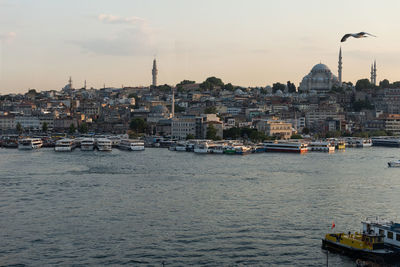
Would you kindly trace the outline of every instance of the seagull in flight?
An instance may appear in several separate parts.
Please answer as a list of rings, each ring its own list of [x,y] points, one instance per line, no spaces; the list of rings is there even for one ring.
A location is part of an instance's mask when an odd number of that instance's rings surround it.
[[[360,32],[358,33],[352,33],[346,34],[342,37],[341,42],[345,42],[349,37],[360,38],[364,38],[370,36],[376,37],[377,36],[364,32]]]

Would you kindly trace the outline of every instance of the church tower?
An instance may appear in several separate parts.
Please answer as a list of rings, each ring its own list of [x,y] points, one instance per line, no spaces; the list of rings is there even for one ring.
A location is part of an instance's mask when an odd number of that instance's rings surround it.
[[[338,67],[338,75],[339,85],[342,86],[342,51],[340,46],[339,56]]]
[[[154,59],[153,62],[152,77],[152,86],[157,86],[157,76],[158,72],[156,63],[156,59]]]

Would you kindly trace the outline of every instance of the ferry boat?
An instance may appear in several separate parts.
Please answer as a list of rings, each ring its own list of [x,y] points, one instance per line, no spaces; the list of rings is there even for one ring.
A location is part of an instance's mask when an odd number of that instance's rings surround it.
[[[18,144],[18,149],[23,150],[29,150],[38,149],[42,147],[43,145],[43,143],[41,139],[39,138],[26,138],[22,139],[19,139]]]
[[[241,145],[243,146],[236,146],[235,149],[235,153],[239,155],[246,155],[251,153],[251,148],[247,146]]]
[[[350,233],[336,233],[326,234],[324,239],[322,239],[322,248],[327,250],[334,251],[341,253],[346,254],[353,257],[365,259],[373,259],[382,262],[388,262],[386,263],[394,262],[399,259],[399,254],[393,250],[385,247],[384,242],[384,236],[379,234],[357,233],[356,231],[354,234]]]
[[[372,145],[372,140],[367,138],[368,139],[357,139],[356,142],[356,146],[359,147],[371,147]]]
[[[175,147],[175,150],[178,151],[187,151],[187,146],[185,142],[178,142]]]
[[[82,138],[81,145],[81,150],[84,151],[93,151],[95,147],[95,142],[94,138],[84,138],[83,140]]]
[[[196,144],[194,147],[194,151],[195,153],[199,153],[203,154],[208,153],[208,146],[207,142],[203,142],[203,143]]]
[[[6,135],[1,137],[1,146],[7,148],[18,148],[18,135]]]
[[[398,161],[392,161],[388,162],[388,167],[400,167],[400,160],[396,160]]]
[[[121,149],[123,149],[133,151],[141,151],[145,150],[144,143],[144,142],[140,140],[128,139],[122,139],[118,147]]]
[[[334,152],[335,150],[335,146],[328,142],[312,142],[308,145],[308,149],[311,151],[324,152]]]
[[[216,145],[210,145],[208,149],[208,153],[215,154],[223,154],[224,152],[224,147],[223,145],[219,145],[215,144]]]
[[[66,138],[56,141],[56,142],[54,150],[57,152],[71,152],[76,146],[75,140],[67,138]]]
[[[262,144],[258,144],[254,147],[253,152],[256,153],[262,153],[266,152],[266,147]]]
[[[337,140],[339,141],[335,141],[335,148],[339,150],[345,150],[346,146],[345,141],[341,140]]]
[[[293,142],[280,142],[276,143],[264,143],[264,145],[267,153],[268,152],[281,152],[300,153],[305,153],[308,151],[307,144],[303,143]]]
[[[112,151],[112,141],[107,138],[99,138],[97,139],[96,140],[96,146],[99,151]]]
[[[223,153],[226,154],[236,154],[235,146],[231,145],[227,145],[229,146],[225,146],[224,149]]]
[[[383,237],[383,241],[386,247],[393,249],[399,253],[400,253],[400,223],[395,223],[395,222],[379,218],[378,216],[373,218],[366,218],[366,220],[362,221],[362,231],[366,233],[382,235]]]
[[[376,138],[372,138],[372,145],[375,146],[381,146],[396,147],[400,147],[400,138],[390,137],[374,137]]]

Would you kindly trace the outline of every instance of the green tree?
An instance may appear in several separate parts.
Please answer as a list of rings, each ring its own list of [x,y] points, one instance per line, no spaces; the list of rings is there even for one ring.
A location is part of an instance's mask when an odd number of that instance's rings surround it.
[[[302,139],[303,138],[302,135],[298,134],[294,134],[289,138],[292,139]]]
[[[302,133],[307,135],[311,132],[310,131],[308,128],[304,127],[302,131]]]
[[[223,135],[224,139],[236,139],[240,137],[240,128],[236,127],[234,127],[223,131]]]
[[[373,88],[373,86],[368,79],[361,79],[356,82],[356,86],[355,86],[357,91],[360,91]]]
[[[146,122],[141,118],[135,118],[131,120],[130,125],[130,129],[136,132],[137,133],[143,133],[145,130],[147,126]]]
[[[74,124],[72,123],[71,122],[69,129],[69,134],[74,134],[76,132],[76,128]]]
[[[48,130],[48,123],[46,122],[45,121],[42,125],[42,132],[47,132]]]
[[[215,106],[209,106],[211,107],[207,107],[204,111],[205,114],[216,114],[217,112],[217,110]]]
[[[216,140],[218,139],[217,136],[217,130],[214,126],[214,125],[209,123],[207,129],[206,135],[206,139]]]
[[[288,92],[291,93],[296,93],[297,91],[295,84],[290,82],[291,81],[287,81]]]
[[[195,139],[195,136],[192,134],[187,134],[186,139],[186,140]]]
[[[213,76],[214,77],[211,77],[207,78],[204,82],[200,84],[200,88],[203,90],[212,90],[216,88],[214,87],[218,87],[223,88],[224,86],[224,84],[221,79],[217,78]]]
[[[281,90],[283,92],[285,89],[285,85],[278,82],[276,83],[274,83],[272,87],[273,94],[274,93],[275,93],[279,90]]]
[[[265,140],[265,134],[262,132],[260,132],[256,130],[250,133],[250,139],[254,142],[261,142]]]
[[[230,91],[234,91],[235,88],[234,87],[231,83],[226,84],[224,85],[224,89]]]
[[[194,84],[195,82],[196,81],[184,80],[182,81],[178,84],[176,85],[177,89],[178,92],[182,92],[183,90],[183,86],[189,84]]]
[[[78,133],[84,134],[88,133],[88,125],[84,122],[82,122],[79,126],[78,131],[80,132]]]
[[[24,131],[23,130],[22,125],[18,122],[16,126],[16,129],[19,135],[20,134]]]

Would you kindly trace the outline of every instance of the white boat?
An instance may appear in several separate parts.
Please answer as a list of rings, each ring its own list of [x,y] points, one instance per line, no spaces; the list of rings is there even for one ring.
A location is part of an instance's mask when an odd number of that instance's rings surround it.
[[[96,140],[96,146],[99,151],[112,151],[112,141],[107,138],[99,138],[97,139]]]
[[[308,151],[307,144],[298,142],[280,142],[274,143],[270,142],[272,143],[264,143],[265,151],[268,152],[280,152],[299,153],[304,153]]]
[[[224,145],[210,145],[208,149],[208,153],[215,154],[223,154],[225,149]]]
[[[29,150],[38,149],[42,147],[43,145],[43,141],[39,138],[23,138],[25,139],[20,139],[18,142],[18,149],[23,150]]]
[[[396,160],[398,161],[392,161],[388,162],[388,167],[400,167],[400,160]]]
[[[328,142],[312,142],[308,145],[308,149],[309,151],[326,152],[334,152],[335,150],[335,146]]]
[[[81,140],[81,150],[84,151],[93,151],[95,147],[95,142],[94,138],[85,138]]]
[[[362,231],[365,233],[384,235],[384,243],[385,247],[389,247],[397,251],[400,251],[400,224],[395,222],[379,218],[380,217],[375,217],[371,218],[368,218],[364,221],[362,221]]]
[[[372,145],[372,140],[370,139],[357,139],[356,142],[356,146],[359,147],[371,147]]]
[[[208,146],[207,142],[203,142],[203,143],[196,144],[194,147],[194,152],[197,153],[204,154],[208,153]]]
[[[57,141],[56,142],[54,150],[58,152],[71,152],[76,146],[75,140],[67,138],[63,139],[61,139]]]
[[[122,139],[118,147],[121,149],[123,149],[133,151],[141,151],[145,150],[144,143],[144,142],[140,140],[128,139]]]
[[[187,147],[186,149],[187,146],[185,142],[178,142],[175,147],[175,150],[178,151],[187,151]]]
[[[121,140],[122,140],[121,137],[117,136],[107,136],[109,137],[105,137],[110,140],[112,144],[112,147],[119,147]],[[123,139],[128,139],[126,138],[125,138]]]

